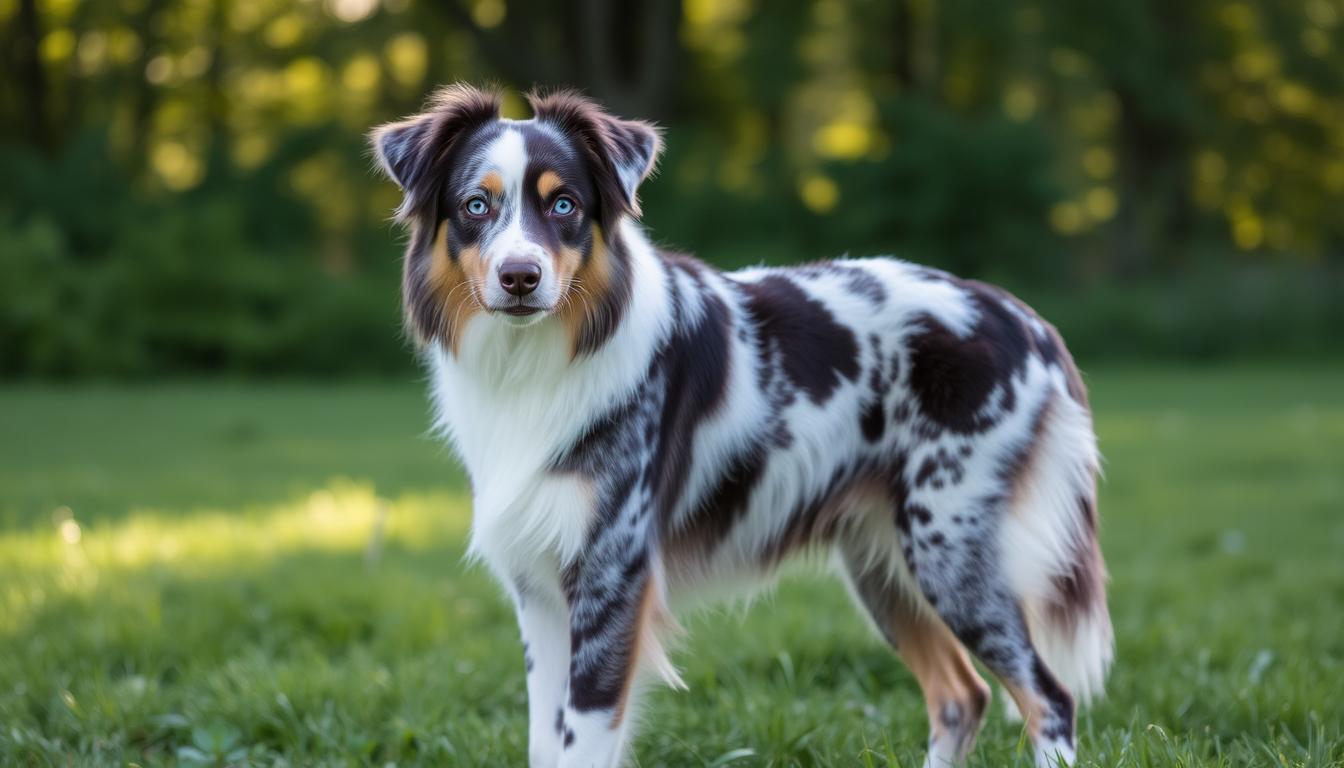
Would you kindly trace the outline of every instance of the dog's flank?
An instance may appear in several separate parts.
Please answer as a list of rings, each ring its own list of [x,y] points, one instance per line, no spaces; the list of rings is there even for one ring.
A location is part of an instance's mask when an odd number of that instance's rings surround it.
[[[497,575],[515,601],[525,644],[533,766],[616,766],[630,742],[643,669],[680,685],[663,645],[676,625],[673,610],[767,580],[781,562],[801,551],[828,551],[860,608],[913,671],[925,692],[930,722],[929,765],[954,764],[972,749],[990,693],[969,659],[978,657],[1000,680],[1026,718],[1039,765],[1074,759],[1074,701],[1099,694],[1112,646],[1097,531],[1095,479],[1098,459],[1083,382],[1056,332],[1022,303],[996,288],[892,259],[849,260],[724,274],[688,256],[655,250],[636,222],[638,186],[655,167],[662,140],[648,124],[614,118],[575,94],[532,95],[533,120],[501,120],[496,96],[455,85],[436,96],[425,113],[374,131],[375,155],[407,194],[401,214],[412,231],[403,278],[407,324],[426,352],[438,422],[470,474],[475,512],[470,550]]]

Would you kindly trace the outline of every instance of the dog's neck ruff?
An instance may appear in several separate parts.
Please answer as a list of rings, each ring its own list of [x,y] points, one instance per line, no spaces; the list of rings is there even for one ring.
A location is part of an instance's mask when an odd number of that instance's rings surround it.
[[[511,525],[523,526],[504,539],[517,542],[520,548],[550,548],[565,559],[576,551],[587,528],[554,507],[560,500],[538,498],[544,489],[555,496],[546,468],[584,433],[585,429],[614,406],[627,400],[645,377],[658,346],[669,332],[672,317],[666,273],[654,248],[638,225],[627,219],[616,234],[629,257],[632,297],[620,323],[604,344],[591,352],[575,355],[565,326],[554,316],[527,327],[518,327],[501,318],[479,313],[466,325],[457,353],[436,342],[428,351],[436,427],[451,441],[469,474],[475,505],[473,553],[495,559],[480,546],[495,523],[509,516]],[[527,529],[525,517],[546,530]],[[569,488],[564,495],[583,494],[583,488]],[[549,516],[536,510],[545,506],[551,520],[534,519]],[[576,497],[574,506],[588,506]]]

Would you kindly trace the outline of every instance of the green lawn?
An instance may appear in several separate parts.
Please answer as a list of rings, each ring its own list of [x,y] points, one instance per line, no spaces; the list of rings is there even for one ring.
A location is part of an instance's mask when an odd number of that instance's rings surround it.
[[[424,435],[426,405],[418,385],[180,384],[133,388],[0,388],[0,764],[331,764],[522,765],[525,761],[525,699],[521,652],[510,609],[483,573],[460,562],[469,515],[461,477],[442,448]],[[1100,371],[1090,377],[1107,471],[1101,506],[1119,653],[1106,700],[1082,715],[1080,756],[1086,765],[1344,765],[1344,370]],[[677,659],[690,692],[655,691],[637,749],[641,766],[918,765],[925,731],[923,704],[913,679],[862,623],[837,585],[797,574],[751,608],[695,617]],[[972,764],[1026,764],[1019,726],[1004,723],[996,705]]]

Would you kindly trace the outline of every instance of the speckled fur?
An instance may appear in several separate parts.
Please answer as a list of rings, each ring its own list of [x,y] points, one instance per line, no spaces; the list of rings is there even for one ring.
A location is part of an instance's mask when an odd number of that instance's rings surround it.
[[[533,767],[618,765],[627,751],[642,669],[681,685],[663,647],[678,611],[735,587],[765,584],[781,562],[802,551],[829,551],[858,604],[917,675],[928,699],[931,732],[927,765],[955,764],[971,749],[988,701],[988,689],[968,659],[977,657],[1001,680],[1028,721],[1039,765],[1074,760],[1074,699],[1097,695],[1112,653],[1097,529],[1095,483],[1098,461],[1085,389],[1057,333],[1022,303],[996,288],[889,258],[825,262],[794,268],[722,273],[690,257],[657,250],[635,222],[637,188],[654,166],[661,143],[649,125],[613,118],[573,93],[533,97],[534,120],[501,121],[491,95],[458,86],[439,95],[427,113],[376,131],[373,142],[384,168],[408,193],[402,216],[413,232],[407,256],[407,319],[424,345],[439,426],[469,470],[475,506],[471,551],[493,571],[515,601],[526,649]],[[489,285],[436,293],[419,286],[426,259],[481,259],[468,274],[489,274],[499,259],[520,249],[550,255],[540,292],[552,303],[542,318],[521,324],[489,310]],[[486,171],[500,188],[501,214],[473,231],[453,217],[463,180]],[[581,218],[557,224],[541,215],[527,185],[548,171],[571,184]],[[592,291],[566,283],[560,265],[609,277]],[[433,254],[434,232],[451,229],[443,253]],[[464,317],[450,331],[423,318]],[[585,323],[564,322],[564,308],[578,307]],[[478,302],[464,315],[453,302]]]

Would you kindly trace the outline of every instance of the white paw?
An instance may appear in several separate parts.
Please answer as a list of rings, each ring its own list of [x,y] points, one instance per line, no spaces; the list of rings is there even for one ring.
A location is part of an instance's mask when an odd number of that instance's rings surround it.
[[[1023,719],[1021,712],[1013,698],[1005,692],[1000,697],[1003,703],[1003,715],[1006,723],[1021,723]]]
[[[1043,740],[1036,745],[1035,756],[1035,761],[1037,768],[1060,768],[1060,766],[1073,766],[1076,759],[1075,748],[1062,740]]]

